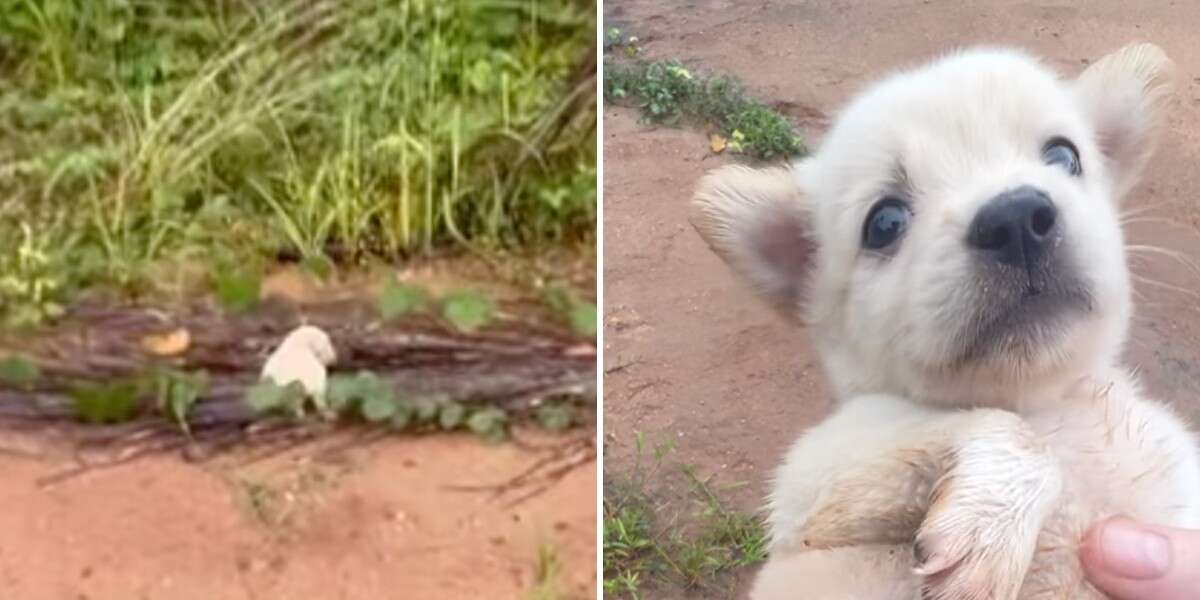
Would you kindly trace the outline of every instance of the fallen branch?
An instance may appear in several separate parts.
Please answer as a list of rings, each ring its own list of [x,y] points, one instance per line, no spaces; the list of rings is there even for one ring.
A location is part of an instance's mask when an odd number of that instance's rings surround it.
[[[201,305],[176,316],[148,307],[103,308],[79,306],[59,325],[33,339],[0,339],[0,356],[19,354],[35,364],[39,373],[36,381],[24,386],[0,383],[0,428],[56,427],[78,444],[81,452],[96,452],[103,457],[79,457],[80,464],[87,467],[121,463],[149,453],[183,449],[187,457],[199,460],[238,443],[268,443],[292,436],[304,438],[332,425],[312,419],[298,420],[260,415],[244,401],[247,389],[257,383],[259,370],[272,349],[288,331],[304,321],[328,331],[339,354],[333,372],[368,370],[409,395],[472,406],[492,406],[516,417],[527,415],[550,397],[574,397],[595,405],[595,351],[580,352],[579,340],[551,327],[529,327],[525,321],[504,323],[479,334],[457,332],[424,315],[389,323],[380,323],[367,305],[343,302],[300,309],[270,303],[248,315],[230,315]],[[189,436],[144,399],[132,421],[110,425],[78,424],[72,392],[79,386],[133,377],[158,368],[208,373],[210,382],[188,414]],[[190,343],[183,353],[166,358],[149,353],[141,342],[145,337],[179,329],[190,332]]]

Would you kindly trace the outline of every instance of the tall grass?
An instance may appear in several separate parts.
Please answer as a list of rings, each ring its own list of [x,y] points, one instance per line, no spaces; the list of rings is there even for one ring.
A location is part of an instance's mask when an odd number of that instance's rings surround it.
[[[105,281],[135,288],[146,285],[150,264],[199,259],[229,264],[286,256],[353,261],[367,256],[404,257],[451,245],[484,250],[589,241],[595,226],[595,109],[592,80],[577,75],[594,42],[594,6],[571,0],[348,0],[311,3],[299,1],[0,0],[0,240],[17,240],[30,227],[69,269],[70,288]],[[0,288],[0,313],[20,301]]]

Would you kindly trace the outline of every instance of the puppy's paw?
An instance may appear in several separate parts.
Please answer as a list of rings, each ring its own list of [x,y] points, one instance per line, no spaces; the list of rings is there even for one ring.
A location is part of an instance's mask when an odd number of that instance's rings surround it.
[[[922,597],[927,600],[1016,600],[1031,558],[1023,555],[1027,542],[1018,539],[1004,540],[996,528],[1004,529],[1004,525],[966,514],[943,513],[931,515],[918,534],[913,546],[915,565],[914,572],[923,578]]]
[[[915,573],[923,577],[923,597],[932,600],[1016,600],[1036,550],[1038,535],[1061,490],[1061,481],[1057,463],[1048,455],[1038,452],[1006,452],[985,438],[973,440],[958,449],[951,461],[954,465],[934,486],[928,511],[915,537],[914,544]]]

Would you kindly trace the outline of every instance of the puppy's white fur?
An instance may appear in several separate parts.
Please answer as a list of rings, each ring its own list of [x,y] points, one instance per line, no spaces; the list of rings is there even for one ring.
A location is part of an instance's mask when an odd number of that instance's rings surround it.
[[[965,51],[883,80],[848,105],[816,153],[784,171],[726,167],[706,177],[697,194],[693,222],[712,248],[780,310],[804,323],[838,394],[839,409],[795,443],[778,471],[770,499],[772,554],[751,595],[758,599],[855,599],[1104,597],[1083,580],[1077,556],[1080,535],[1096,520],[1115,513],[1173,526],[1200,526],[1200,463],[1194,438],[1168,409],[1144,397],[1129,373],[1117,365],[1131,315],[1130,283],[1119,216],[1121,201],[1150,157],[1169,94],[1171,63],[1156,46],[1134,45],[1107,56],[1073,79],[1063,79],[1026,54],[1001,48]],[[979,208],[1002,192],[1027,184],[1043,190],[1057,208],[1062,237],[1054,252],[1087,292],[1076,308],[1017,331],[977,328],[994,293],[964,241]],[[880,196],[902,193],[911,202],[914,218],[897,248],[886,255],[861,248],[864,218]],[[1055,135],[1072,140],[1084,171],[1078,178],[1042,160],[1042,146]],[[992,350],[979,357],[963,349],[981,342]]]
[[[299,382],[320,410],[325,410],[326,367],[336,362],[336,354],[329,336],[322,330],[314,326],[304,325],[295,329],[288,334],[264,364],[261,375],[261,379],[271,379],[278,385],[286,385],[293,382]]]

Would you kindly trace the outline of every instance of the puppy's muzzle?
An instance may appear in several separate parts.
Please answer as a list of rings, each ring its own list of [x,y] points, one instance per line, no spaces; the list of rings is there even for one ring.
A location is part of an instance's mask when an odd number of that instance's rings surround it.
[[[992,199],[979,210],[969,228],[967,244],[985,260],[1032,272],[1043,260],[1051,246],[1056,233],[1057,209],[1044,192],[1031,186],[1024,186],[1005,192]]]

